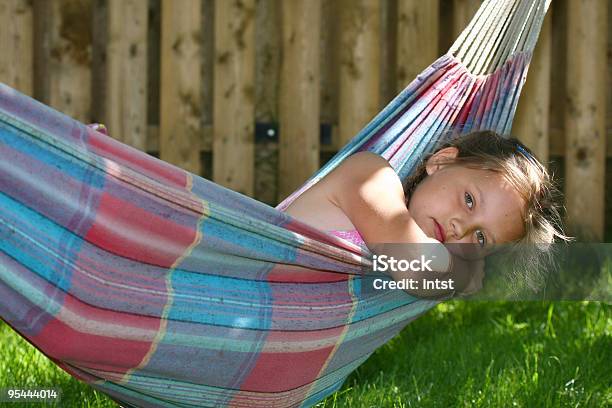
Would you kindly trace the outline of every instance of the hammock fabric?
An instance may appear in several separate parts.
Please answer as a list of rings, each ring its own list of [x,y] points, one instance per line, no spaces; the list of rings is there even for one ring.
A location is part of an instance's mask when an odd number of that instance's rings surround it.
[[[373,272],[368,272],[369,252],[351,243],[298,222],[281,211],[353,152],[370,150],[387,158],[402,178],[410,174],[422,156],[450,130],[490,129],[507,134],[547,5],[547,1],[494,1],[487,1],[450,51],[426,69],[305,185],[275,209],[158,160],[118,142],[3,85],[0,90],[0,316],[31,343],[69,373],[126,405],[182,407],[199,406],[270,407],[311,406],[338,389],[350,373],[412,320],[436,305],[435,301],[414,298],[402,291],[372,291]]]

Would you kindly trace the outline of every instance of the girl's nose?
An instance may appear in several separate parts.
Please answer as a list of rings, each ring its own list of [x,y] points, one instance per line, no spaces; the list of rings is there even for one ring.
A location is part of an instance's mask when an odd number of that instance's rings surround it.
[[[451,231],[455,242],[464,242],[468,237],[469,239],[469,234],[467,234],[468,228],[465,221],[455,218],[450,221]]]
[[[452,236],[453,242],[460,243],[475,243],[473,236],[480,227],[478,223],[475,219],[461,218],[453,218],[450,222],[450,231],[448,231],[448,235]]]
[[[447,242],[457,245],[450,245],[449,251],[465,259],[476,259],[479,255],[480,248],[479,245],[473,242],[472,236],[478,228],[478,224],[467,219],[453,218],[450,222],[450,229],[449,234],[452,234],[453,239]]]

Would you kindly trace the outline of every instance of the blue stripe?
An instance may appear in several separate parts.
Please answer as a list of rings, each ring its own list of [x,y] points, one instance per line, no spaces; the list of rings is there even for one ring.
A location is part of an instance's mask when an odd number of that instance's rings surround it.
[[[11,148],[31,157],[62,173],[67,174],[83,183],[95,188],[101,189],[104,185],[105,174],[98,169],[90,166],[82,159],[71,156],[52,146],[34,138],[34,137],[13,127],[0,122],[0,143],[10,146]]]
[[[0,242],[0,249],[8,255],[52,284],[66,292],[70,290],[73,271],[69,265],[73,264],[78,255],[82,245],[82,239],[69,231],[36,212],[12,199],[6,195],[0,192],[0,234],[3,238]],[[31,239],[43,241],[42,246],[36,245],[14,230],[16,228],[22,231]],[[8,224],[5,217],[10,214],[10,224]],[[60,263],[55,256],[65,261]]]

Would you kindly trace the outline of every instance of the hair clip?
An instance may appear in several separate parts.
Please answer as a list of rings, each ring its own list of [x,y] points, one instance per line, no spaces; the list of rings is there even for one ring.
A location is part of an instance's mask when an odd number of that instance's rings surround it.
[[[537,159],[524,148],[519,144],[515,144],[516,149],[526,158],[533,163],[533,164],[538,165],[538,163]]]

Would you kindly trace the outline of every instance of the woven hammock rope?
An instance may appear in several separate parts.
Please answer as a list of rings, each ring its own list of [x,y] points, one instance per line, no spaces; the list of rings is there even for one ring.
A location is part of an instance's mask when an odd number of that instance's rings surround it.
[[[282,212],[292,201],[355,152],[369,150],[387,158],[402,179],[409,175],[424,155],[450,131],[465,132],[486,129],[508,134],[532,53],[549,0],[486,0],[451,49],[423,72],[302,187],[275,208],[266,205],[130,148],[4,85],[0,85],[0,317],[66,371],[125,405],[182,407],[201,406],[268,407],[309,407],[337,390],[352,371],[414,319],[436,305],[435,301],[415,298],[402,291],[373,291],[371,281],[382,276],[362,270],[369,261],[369,251],[302,223]]]

